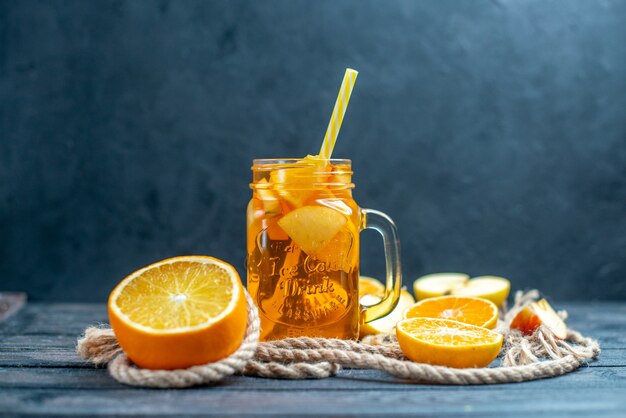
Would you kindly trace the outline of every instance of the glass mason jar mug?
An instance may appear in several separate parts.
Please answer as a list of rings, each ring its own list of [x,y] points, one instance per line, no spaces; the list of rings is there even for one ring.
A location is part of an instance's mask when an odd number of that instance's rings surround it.
[[[352,197],[351,160],[308,157],[303,159],[258,159],[253,162],[252,198],[247,209],[247,288],[258,307],[261,320],[261,339],[265,341],[299,336],[358,339],[360,323],[372,321],[389,313],[397,305],[401,283],[400,253],[396,227],[389,217],[378,211],[359,208]],[[373,306],[362,306],[359,302],[359,232],[367,228],[378,230],[383,237],[386,262],[386,288],[382,299]]]

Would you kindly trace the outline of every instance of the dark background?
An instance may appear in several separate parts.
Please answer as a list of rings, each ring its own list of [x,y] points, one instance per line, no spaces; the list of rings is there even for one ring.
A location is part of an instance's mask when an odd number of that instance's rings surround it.
[[[104,301],[115,284],[131,271],[162,258],[189,253],[208,254],[230,261],[244,274],[245,207],[250,196],[251,159],[263,157],[297,157],[318,151],[345,67],[357,68],[360,73],[334,156],[353,159],[357,203],[384,211],[396,220],[400,231],[405,285],[426,272],[451,271],[509,276],[515,288],[538,287],[556,299],[626,299],[626,1],[545,0],[475,1],[183,1],[0,1],[0,290],[27,290],[32,300]],[[362,272],[380,277],[383,271],[381,244],[374,232],[363,233]]]

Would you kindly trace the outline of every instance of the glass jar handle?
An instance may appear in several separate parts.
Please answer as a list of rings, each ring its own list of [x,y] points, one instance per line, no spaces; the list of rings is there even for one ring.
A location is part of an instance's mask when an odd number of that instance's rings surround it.
[[[392,220],[385,214],[377,210],[365,209],[361,209],[361,230],[366,229],[372,229],[377,231],[382,235],[386,262],[386,276],[385,293],[381,301],[374,305],[364,307],[362,314],[362,322],[370,322],[388,314],[396,307],[400,294],[402,282],[402,278],[400,256],[400,244],[396,226]]]

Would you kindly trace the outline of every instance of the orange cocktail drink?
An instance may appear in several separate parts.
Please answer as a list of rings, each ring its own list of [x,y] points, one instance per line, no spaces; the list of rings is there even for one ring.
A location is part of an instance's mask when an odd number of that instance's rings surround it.
[[[261,320],[261,340],[268,340],[304,336],[349,339],[358,339],[360,324],[388,314],[396,305],[400,292],[401,281],[399,247],[396,228],[390,218],[378,211],[359,208],[352,196],[352,170],[350,160],[330,159],[357,74],[354,70],[347,68],[319,155],[296,159],[254,159],[252,188],[253,195],[247,209],[247,248],[248,290],[258,307]],[[387,266],[385,295],[375,305],[364,307],[359,304],[359,232],[366,228],[376,229],[383,236]]]
[[[247,208],[248,290],[258,306],[261,320],[261,340],[267,340],[303,336],[349,339],[358,339],[360,323],[370,321],[389,313],[397,303],[401,280],[398,239],[395,225],[387,216],[377,211],[359,208],[352,196],[351,161],[308,156],[303,159],[255,160],[253,167],[253,196]],[[373,228],[383,235],[387,264],[387,284],[385,296],[377,305],[365,307],[359,304],[359,232],[366,228]]]
[[[307,335],[353,339],[358,337],[360,311],[358,298],[360,210],[352,197],[351,165],[349,160],[331,160],[327,162],[313,159],[288,160],[254,160],[253,196],[247,209],[248,231],[248,289],[259,307],[262,325],[262,340]]]

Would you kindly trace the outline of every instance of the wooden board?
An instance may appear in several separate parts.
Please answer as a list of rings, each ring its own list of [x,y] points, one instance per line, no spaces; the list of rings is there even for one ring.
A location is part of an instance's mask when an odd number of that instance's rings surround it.
[[[235,376],[215,386],[180,390],[160,390],[131,388],[115,382],[103,368],[95,368],[81,360],[74,352],[76,338],[86,326],[106,323],[106,308],[102,305],[76,304],[29,304],[0,326],[0,414],[65,414],[118,415],[137,414],[243,416],[345,416],[356,415],[379,416],[453,416],[461,414],[465,416],[626,416],[626,303],[572,303],[557,306],[569,310],[571,326],[599,340],[603,350],[600,359],[575,372],[558,378],[507,385],[473,386],[418,385],[400,381],[381,372],[366,370],[343,370],[337,378],[296,381]]]

